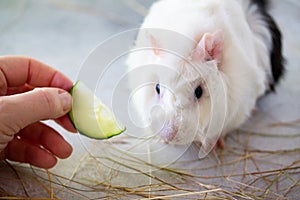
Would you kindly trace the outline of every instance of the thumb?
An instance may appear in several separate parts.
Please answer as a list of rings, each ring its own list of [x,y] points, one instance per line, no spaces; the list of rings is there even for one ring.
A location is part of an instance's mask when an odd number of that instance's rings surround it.
[[[1,97],[1,107],[2,113],[6,113],[4,120],[7,127],[14,128],[13,132],[16,133],[21,129],[33,123],[41,120],[50,119],[54,119],[62,116],[66,114],[70,110],[72,101],[71,95],[66,91],[61,89],[55,88],[37,88],[33,90],[25,93],[9,96]]]

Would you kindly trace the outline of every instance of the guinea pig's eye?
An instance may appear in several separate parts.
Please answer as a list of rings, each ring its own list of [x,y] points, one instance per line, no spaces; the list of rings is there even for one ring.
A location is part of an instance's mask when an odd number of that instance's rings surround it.
[[[157,94],[160,94],[160,84],[156,84],[156,90]]]
[[[195,89],[194,94],[197,99],[200,99],[203,93],[202,87],[200,86],[199,86]]]

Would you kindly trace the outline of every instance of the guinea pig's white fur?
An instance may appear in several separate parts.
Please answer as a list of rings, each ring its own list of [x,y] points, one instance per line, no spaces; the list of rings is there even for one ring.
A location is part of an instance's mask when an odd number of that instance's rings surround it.
[[[152,122],[152,130],[157,132],[166,143],[183,144],[198,141],[208,149],[215,144],[218,138],[238,127],[248,118],[255,107],[256,100],[268,90],[268,85],[271,78],[271,71],[269,55],[272,41],[270,33],[257,6],[248,0],[162,0],[155,3],[151,8],[142,25],[136,41],[135,49],[129,56],[127,61],[131,88],[139,91],[133,96],[135,105],[143,120],[147,123]],[[200,85],[204,93],[199,99],[195,98],[194,90]],[[221,126],[222,130],[219,134],[216,128],[208,134],[209,126]],[[156,113],[152,106],[158,106],[165,111]],[[224,105],[212,110],[211,106],[216,103]],[[160,83],[160,94],[155,90],[156,83]],[[164,122],[161,128],[156,128],[160,122]],[[181,37],[190,39],[175,39]],[[172,36],[172,32],[180,34],[176,34]],[[144,86],[141,90],[138,86]],[[168,30],[173,31],[168,34]]]

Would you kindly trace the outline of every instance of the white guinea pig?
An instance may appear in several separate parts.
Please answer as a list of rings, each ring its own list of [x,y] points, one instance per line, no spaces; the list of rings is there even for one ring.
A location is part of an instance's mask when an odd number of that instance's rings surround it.
[[[215,145],[217,141],[227,133],[237,128],[250,116],[258,98],[265,94],[267,90],[272,90],[284,72],[281,42],[281,35],[275,22],[267,12],[267,1],[259,0],[162,0],[157,2],[152,6],[141,27],[137,36],[135,47],[127,59],[130,87],[134,90],[133,101],[144,122],[150,125],[153,135],[159,135],[166,143],[175,144],[186,144],[196,141],[200,142],[205,152],[210,151]]]

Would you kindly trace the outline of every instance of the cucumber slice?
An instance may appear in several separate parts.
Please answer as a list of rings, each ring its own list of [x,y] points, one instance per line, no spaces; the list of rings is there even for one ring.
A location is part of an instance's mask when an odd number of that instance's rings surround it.
[[[72,108],[70,112],[69,111],[69,116],[76,129],[82,134],[91,138],[98,139],[107,139],[114,136],[120,134],[126,130],[126,128],[118,122],[112,111],[98,99],[88,87],[81,81],[77,81],[73,86],[70,92],[72,96]]]

